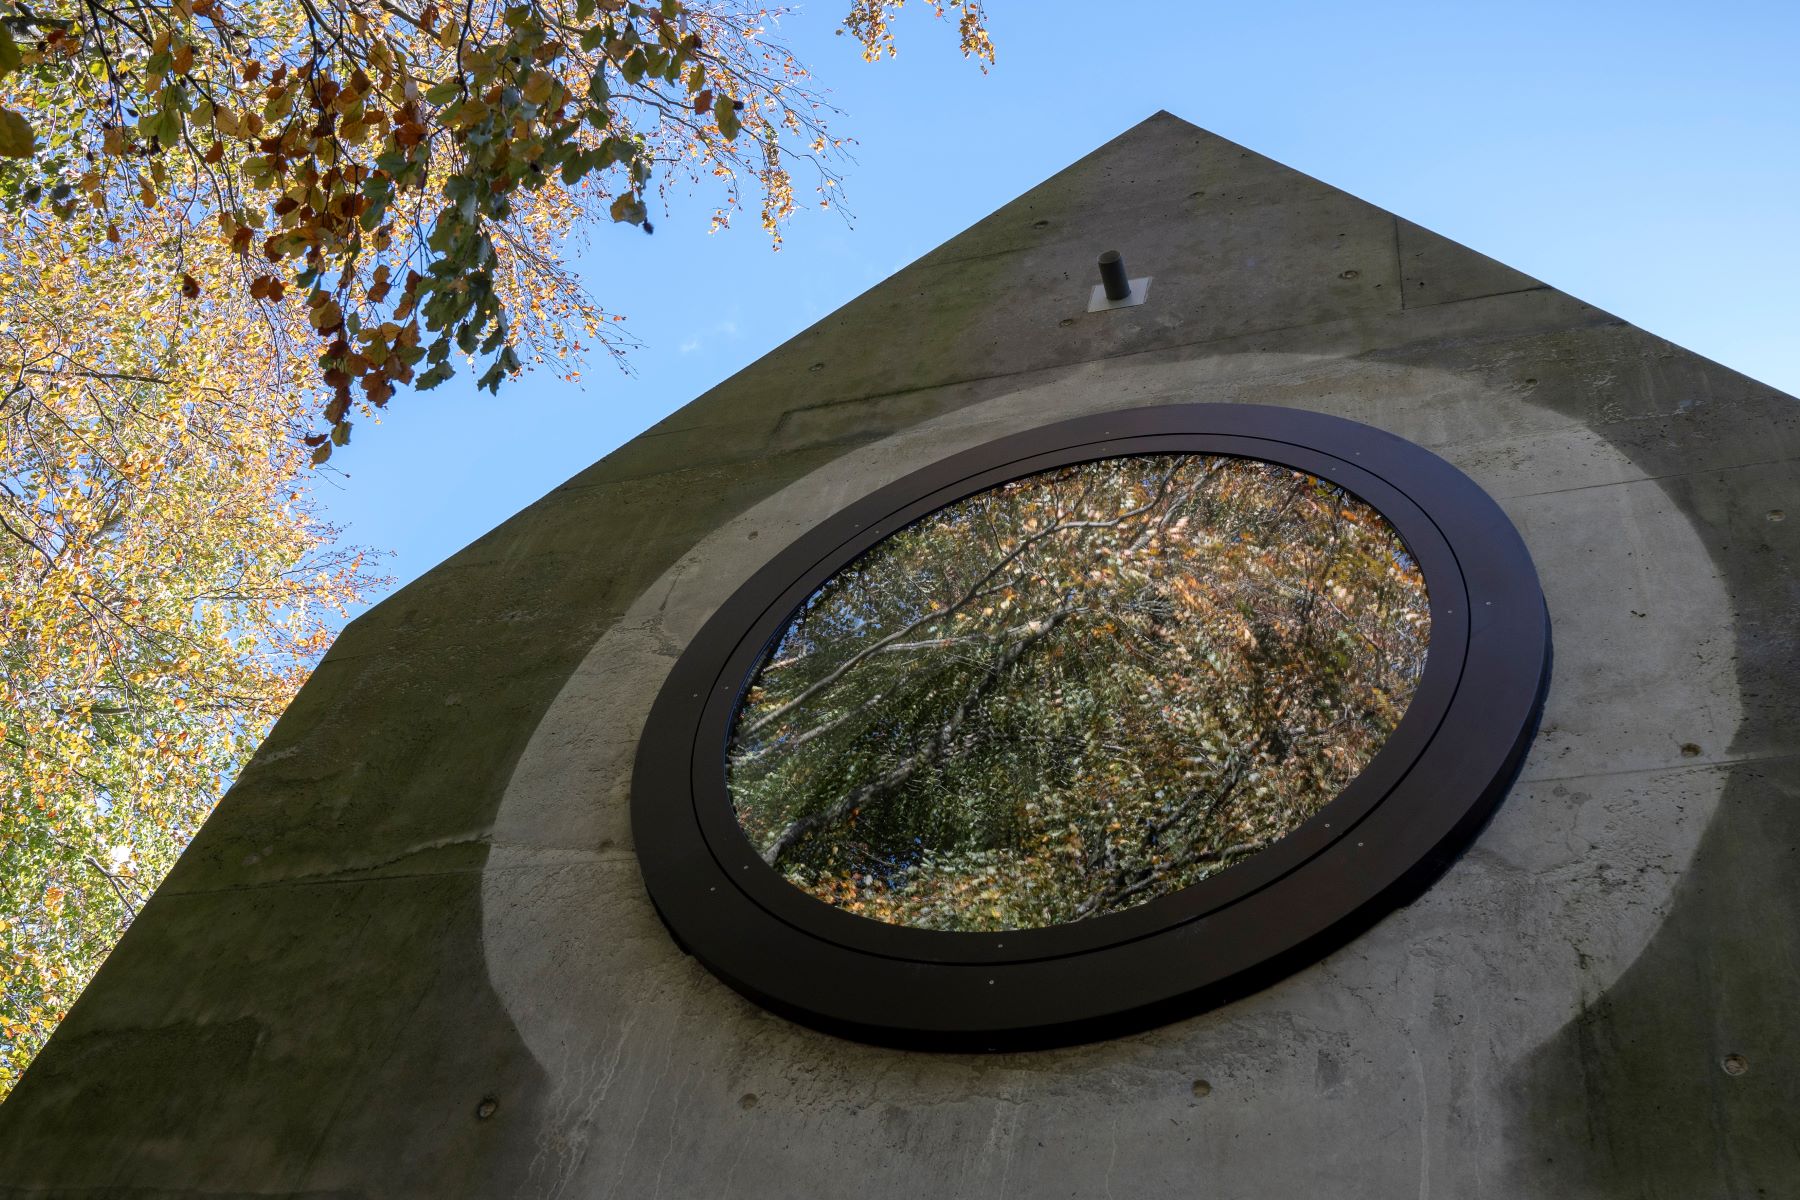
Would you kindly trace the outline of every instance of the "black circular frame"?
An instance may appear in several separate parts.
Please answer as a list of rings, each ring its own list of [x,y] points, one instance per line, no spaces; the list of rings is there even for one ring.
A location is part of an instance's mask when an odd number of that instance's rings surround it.
[[[876,1043],[954,1050],[1012,1049],[1091,1040],[1185,1015],[1264,986],[1339,945],[1431,882],[1484,822],[1516,774],[1533,734],[1549,678],[1551,633],[1536,573],[1523,541],[1497,504],[1469,478],[1430,452],[1372,427],[1299,409],[1188,403],[1062,421],[978,446],[908,475],[831,516],[767,563],[718,610],[681,656],[654,704],[639,745],[632,786],[632,830],[649,895],[677,942],[732,987],[771,1010],[820,1029]],[[1315,816],[1255,856],[1198,883],[1124,911],[1058,926],[993,933],[931,931],[858,917],[807,895],[765,863],[739,827],[726,784],[726,751],[739,700],[768,648],[803,602],[830,576],[893,532],[951,503],[1023,476],[1085,461],[1149,453],[1198,453],[1259,459],[1311,473],[1343,488],[1380,512],[1400,535],[1424,573],[1432,622],[1425,669],[1406,714],[1368,766]]]

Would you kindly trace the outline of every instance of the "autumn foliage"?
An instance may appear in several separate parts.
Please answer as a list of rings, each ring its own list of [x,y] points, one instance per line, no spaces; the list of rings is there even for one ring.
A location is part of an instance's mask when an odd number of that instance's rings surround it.
[[[12,0],[0,14],[0,207],[103,218],[123,233],[169,209],[184,213],[183,246],[206,247],[191,262],[172,252],[165,263],[166,287],[190,299],[223,295],[263,310],[283,307],[322,388],[323,431],[308,435],[317,462],[348,440],[354,410],[385,406],[399,386],[435,387],[470,360],[489,390],[533,360],[567,363],[594,347],[618,349],[611,316],[564,266],[564,239],[601,220],[650,228],[657,190],[692,179],[723,182],[716,220],[725,222],[750,194],[772,234],[795,207],[793,166],[805,163],[828,202],[835,147],[805,70],[768,32],[777,12],[729,0],[560,0],[439,5],[435,0],[185,0],[105,6],[82,0]],[[873,58],[893,51],[889,16],[904,0],[852,0],[845,27]],[[944,0],[938,16],[956,10],[963,53],[992,60],[978,0]]]
[[[134,240],[110,242],[102,219],[30,220],[0,230],[0,721],[0,1096],[5,1093],[177,856],[342,621],[343,609],[374,581],[314,516],[303,482],[307,455],[292,431],[306,420],[307,391],[283,373],[276,329],[258,312],[234,304],[181,298],[167,287],[168,248],[141,224]],[[223,267],[221,250],[195,245],[184,260],[199,272]]]
[[[729,758],[729,784],[741,826],[765,859],[797,886],[850,912],[894,923],[949,930],[1029,929],[1117,912],[1200,881],[1262,850],[1316,814],[1372,759],[1402,717],[1424,666],[1430,619],[1421,573],[1392,527],[1370,507],[1314,476],[1266,463],[1227,457],[1151,455],[1089,463],[1023,479],[960,501],[890,537],[826,582],[794,618],[762,664],[737,716]]]

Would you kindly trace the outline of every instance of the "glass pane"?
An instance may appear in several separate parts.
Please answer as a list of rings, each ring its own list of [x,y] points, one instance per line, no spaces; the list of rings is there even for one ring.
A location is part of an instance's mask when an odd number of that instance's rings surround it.
[[[1373,509],[1320,478],[1266,462],[1219,456],[1144,455],[1095,461],[1019,479],[955,503],[886,538],[820,586],[780,633],[741,702],[728,750],[728,784],[740,826],[766,861],[797,887],[830,904],[875,920],[931,929],[985,931],[1051,926],[1125,909],[1200,881],[1264,849],[1316,813],[1367,765],[1401,718],[1423,669],[1430,622],[1422,574],[1392,527]]]

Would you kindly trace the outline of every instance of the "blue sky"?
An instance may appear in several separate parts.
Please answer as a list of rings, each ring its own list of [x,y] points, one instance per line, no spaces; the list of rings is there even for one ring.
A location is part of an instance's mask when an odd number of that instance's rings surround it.
[[[845,111],[835,129],[858,139],[845,190],[856,220],[811,210],[796,219],[776,254],[749,215],[731,232],[706,233],[707,197],[677,200],[649,237],[625,225],[598,231],[581,267],[589,289],[641,339],[630,376],[595,361],[577,386],[541,372],[477,397],[462,378],[431,393],[400,393],[379,426],[361,423],[341,476],[320,479],[327,514],[356,543],[396,551],[388,571],[405,583],[599,457],[969,224],[1161,108],[1480,250],[1682,345],[1791,393],[1800,391],[1800,3],[1510,2],[1364,0],[1083,4],[1035,0],[987,0],[1000,63],[986,76],[956,54],[953,33],[916,0],[900,20],[901,56],[869,66],[834,32],[846,0],[812,0],[784,20],[781,31]]]

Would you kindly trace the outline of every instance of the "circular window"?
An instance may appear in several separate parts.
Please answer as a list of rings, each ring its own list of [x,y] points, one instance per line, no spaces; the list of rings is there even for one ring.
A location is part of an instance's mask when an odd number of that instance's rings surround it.
[[[775,638],[741,699],[727,751],[727,782],[738,821],[765,862],[814,898],[868,918],[922,928],[976,932],[1036,928],[1107,915],[1182,889],[1256,855],[1313,816],[1364,768],[1397,726],[1423,671],[1429,614],[1422,572],[1389,522],[1340,486],[1305,472],[1243,457],[1151,453],[1071,464],[993,487],[949,505],[888,536],[824,581]]]
[[[1533,567],[1511,523],[1474,483],[1425,450],[1366,426],[1296,410],[1186,404],[1062,422],[960,453],[851,504],[774,558],[718,611],[680,658],[649,717],[633,782],[633,829],[651,897],[678,941],[739,991],[795,1019],[868,1040],[946,1048],[1003,1048],[1091,1038],[1217,1003],[1316,957],[1431,880],[1497,803],[1528,745],[1548,676],[1549,630]]]

